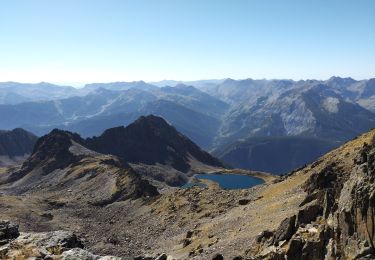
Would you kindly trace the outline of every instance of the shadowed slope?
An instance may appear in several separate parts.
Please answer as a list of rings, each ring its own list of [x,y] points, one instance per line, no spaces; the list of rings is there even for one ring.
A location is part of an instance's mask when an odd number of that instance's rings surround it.
[[[128,162],[134,163],[157,164],[170,165],[179,171],[186,172],[191,169],[191,160],[195,160],[201,163],[213,166],[222,166],[221,162],[201,149],[186,137],[178,132],[177,130],[160,117],[151,115],[146,117],[142,116],[133,123],[126,127],[117,127],[106,130],[101,136],[87,139],[85,144],[91,149],[103,153],[116,155]]]

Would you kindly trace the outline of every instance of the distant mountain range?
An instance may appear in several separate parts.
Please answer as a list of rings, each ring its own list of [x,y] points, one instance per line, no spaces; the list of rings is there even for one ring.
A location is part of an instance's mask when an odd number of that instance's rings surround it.
[[[88,84],[82,89],[52,85],[46,83],[34,84],[0,83],[0,129],[10,129],[21,127],[42,136],[55,128],[78,132],[85,137],[101,135],[105,129],[129,124],[140,116],[152,114],[162,117],[177,129],[205,149],[215,151],[226,149],[232,145],[256,137],[275,137],[292,136],[324,140],[330,140],[328,147],[335,146],[375,127],[375,79],[357,81],[350,78],[333,77],[326,81],[316,80],[237,80],[229,79],[185,82],[167,81],[148,83],[142,81]],[[287,165],[292,166],[293,154],[286,152]],[[273,169],[275,173],[292,170],[290,167]],[[252,164],[244,164],[250,168],[256,165]],[[309,161],[301,160],[301,165]],[[318,154],[327,150],[323,148]],[[309,160],[315,159],[315,152],[314,155]],[[309,142],[302,149],[306,149]],[[233,161],[227,162],[236,165]],[[259,139],[255,138],[251,143]]]
[[[59,99],[79,95],[83,95],[84,92],[70,86],[61,86],[44,82],[33,84],[26,83],[8,82],[0,82],[0,104],[17,104],[25,102],[29,102],[46,100]]]

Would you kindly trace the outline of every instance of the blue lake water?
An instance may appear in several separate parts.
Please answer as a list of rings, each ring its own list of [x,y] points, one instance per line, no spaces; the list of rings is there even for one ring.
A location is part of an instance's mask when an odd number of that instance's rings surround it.
[[[263,183],[265,182],[261,179],[249,176],[244,175],[228,174],[199,174],[195,176],[198,179],[205,179],[213,181],[218,183],[221,188],[226,189],[240,189],[249,188]]]

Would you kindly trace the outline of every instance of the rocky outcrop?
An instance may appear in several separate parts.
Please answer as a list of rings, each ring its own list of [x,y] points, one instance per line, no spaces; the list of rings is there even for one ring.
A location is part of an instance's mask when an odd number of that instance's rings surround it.
[[[258,237],[257,241],[247,253],[254,257],[271,259],[375,259],[375,249],[374,245],[375,233],[375,137],[369,144],[365,143],[360,150],[356,151],[356,155],[350,165],[341,163],[337,160],[329,162],[320,170],[310,176],[303,186],[306,196],[299,209],[297,214],[285,219],[276,230],[264,232]],[[345,156],[350,157],[348,152]]]
[[[39,165],[43,165],[43,170],[46,174],[56,169],[65,167],[72,163],[79,161],[82,158],[69,151],[69,149],[72,145],[72,142],[82,143],[83,141],[78,134],[76,134],[65,131],[54,129],[51,133],[40,138],[37,142],[34,148],[32,155],[23,165],[23,171],[28,171],[38,166]]]
[[[8,221],[0,221],[0,239],[3,239],[0,245],[0,259],[54,259],[71,260],[75,259],[96,260],[118,260],[122,258],[111,256],[101,256],[95,255],[83,249],[84,247],[82,243],[74,233],[66,231],[59,231],[35,233],[19,233],[18,226]]]
[[[14,182],[22,178],[31,171],[39,167],[44,174],[48,174],[57,169],[61,169],[66,167],[71,164],[79,161],[83,157],[79,156],[76,156],[68,150],[72,144],[72,140],[76,140],[82,142],[79,135],[64,131],[56,129],[54,129],[51,133],[42,137],[38,139],[31,155],[22,165],[22,167],[20,170],[13,173],[5,180],[0,180],[0,184],[6,182]]]

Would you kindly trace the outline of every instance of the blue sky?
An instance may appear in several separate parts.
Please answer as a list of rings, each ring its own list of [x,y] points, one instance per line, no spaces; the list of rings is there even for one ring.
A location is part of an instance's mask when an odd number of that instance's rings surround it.
[[[0,0],[0,81],[36,82],[45,81],[60,83],[79,83],[141,80],[150,81],[167,79],[188,80],[219,78],[285,78],[300,79],[313,78],[324,79],[333,75],[353,77],[359,79],[375,77],[375,0],[313,0],[284,0],[237,0],[233,1],[215,0],[133,0],[59,0]]]

